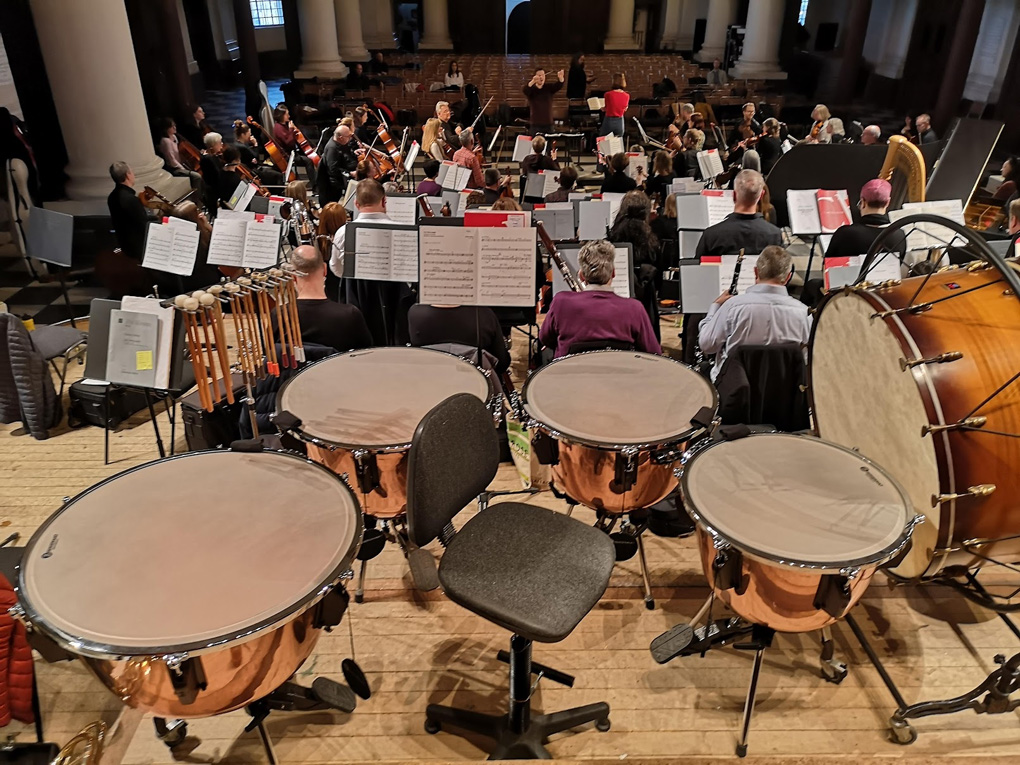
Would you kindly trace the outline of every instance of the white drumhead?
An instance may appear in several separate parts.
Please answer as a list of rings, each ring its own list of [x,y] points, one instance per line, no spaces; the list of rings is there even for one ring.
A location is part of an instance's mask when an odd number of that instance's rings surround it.
[[[671,442],[694,429],[690,421],[704,406],[716,410],[717,400],[714,389],[706,379],[689,368],[662,356],[626,351],[604,351],[565,357],[541,369],[530,378],[523,391],[524,406],[530,416],[548,428],[578,441],[600,445],[651,445]]]
[[[302,420],[301,430],[309,436],[339,445],[369,448],[398,446],[410,443],[421,419],[435,406],[456,393],[471,393],[486,402],[490,393],[488,378],[468,361],[445,353],[423,348],[376,348],[339,355],[312,365],[287,382],[280,392],[278,409],[290,412]]]
[[[115,647],[112,654],[170,650],[236,636],[260,624],[285,618],[348,567],[360,543],[362,524],[358,506],[347,486],[325,469],[296,456],[272,452],[253,454],[222,451],[195,453],[148,464],[119,475],[79,495],[57,513],[38,531],[27,547],[21,574],[23,598],[36,621],[86,645]]]
[[[686,465],[683,480],[684,500],[700,520],[737,548],[766,559],[835,569],[853,563],[876,563],[887,558],[913,514],[903,491],[882,469],[846,449],[812,437],[778,433],[755,435],[729,442],[720,442],[695,455]]]
[[[919,576],[930,562],[938,535],[939,513],[931,510],[931,495],[940,493],[939,473],[932,437],[922,437],[922,428],[930,423],[913,370],[903,370],[899,360],[915,354],[911,349],[904,349],[885,321],[871,318],[875,308],[859,295],[851,293],[834,296],[818,315],[811,351],[811,384],[813,411],[818,432],[822,438],[853,449],[880,465],[903,486],[914,508],[927,515],[927,521],[915,529],[909,567],[898,571],[903,576]]]

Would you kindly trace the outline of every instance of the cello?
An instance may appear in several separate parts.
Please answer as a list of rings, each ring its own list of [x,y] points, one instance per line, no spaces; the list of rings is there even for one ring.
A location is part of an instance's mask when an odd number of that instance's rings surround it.
[[[257,128],[263,135],[265,139],[264,146],[275,167],[281,172],[286,172],[288,164],[286,153],[282,151],[272,139],[272,136],[257,122],[251,116],[247,116],[247,122],[252,126]],[[292,173],[292,177],[287,180],[296,180],[296,174]]]
[[[303,134],[292,120],[289,125],[294,131],[296,143],[301,150],[309,159],[313,164],[317,168],[321,160],[314,147],[312,147]]]

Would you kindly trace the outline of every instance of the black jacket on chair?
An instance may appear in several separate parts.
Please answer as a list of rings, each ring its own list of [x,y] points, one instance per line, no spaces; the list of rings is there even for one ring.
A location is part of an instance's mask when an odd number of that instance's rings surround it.
[[[801,389],[806,383],[806,368],[803,352],[799,344],[747,345],[737,347],[728,357],[716,380],[720,401],[719,413],[723,424],[771,425],[783,432],[794,432],[806,429],[810,426],[806,393]]]

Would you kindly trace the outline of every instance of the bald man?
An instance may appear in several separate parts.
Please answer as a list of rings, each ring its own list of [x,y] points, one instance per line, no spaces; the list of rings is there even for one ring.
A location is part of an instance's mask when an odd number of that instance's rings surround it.
[[[351,128],[341,124],[336,128],[332,139],[328,141],[322,157],[318,173],[319,204],[323,206],[330,202],[337,202],[342,199],[349,179],[357,167],[360,156],[364,151],[356,151]]]
[[[877,125],[872,124],[865,127],[862,134],[860,143],[863,145],[873,145],[881,143],[881,128]]]
[[[373,341],[363,314],[356,306],[336,303],[328,299],[325,292],[326,264],[318,251],[313,246],[303,245],[293,249],[289,259],[290,268],[296,275],[297,309],[303,342],[327,346],[341,352],[358,349],[372,347]]]

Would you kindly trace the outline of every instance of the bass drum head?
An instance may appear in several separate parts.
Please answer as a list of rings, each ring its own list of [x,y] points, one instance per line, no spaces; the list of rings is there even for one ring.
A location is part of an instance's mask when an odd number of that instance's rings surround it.
[[[746,554],[769,563],[834,572],[846,567],[877,565],[891,558],[905,540],[907,523],[914,517],[903,489],[880,468],[845,448],[812,437],[770,432],[717,443],[698,452],[686,464],[681,484],[685,505],[708,530]]]
[[[190,652],[245,639],[293,618],[349,569],[361,541],[363,526],[358,504],[345,484],[328,470],[293,454],[277,452],[249,453],[207,450],[149,463],[114,476],[75,497],[46,521],[27,545],[20,573],[21,597],[32,623],[77,654],[100,659]]]
[[[884,468],[903,486],[916,512],[926,515],[926,522],[914,528],[911,551],[891,573],[904,578],[921,577],[931,564],[938,539],[940,516],[938,509],[931,510],[931,496],[940,492],[939,471],[932,439],[921,436],[923,427],[931,424],[913,371],[901,367],[900,360],[917,354],[902,345],[886,321],[871,318],[877,309],[867,300],[856,293],[840,293],[826,301],[817,316],[810,352],[811,396],[816,427],[821,438],[852,449]]]
[[[522,392],[523,405],[528,414],[546,428],[574,442],[599,447],[628,446],[652,446],[678,442],[696,430],[690,420],[705,406],[716,412],[718,399],[714,387],[703,377],[687,366],[661,356],[627,351],[597,351],[560,358],[531,375]]]
[[[429,349],[392,347],[362,350],[331,357],[310,365],[285,383],[278,394],[277,410],[290,412],[301,420],[300,430],[305,436],[339,446],[351,448],[382,449],[409,445],[420,420],[434,407],[449,397],[459,393],[470,393],[486,403],[492,397],[492,390],[488,378],[471,363],[450,354]]]

